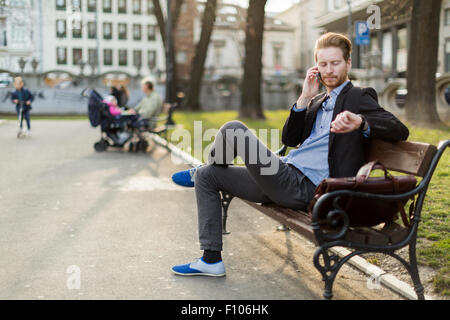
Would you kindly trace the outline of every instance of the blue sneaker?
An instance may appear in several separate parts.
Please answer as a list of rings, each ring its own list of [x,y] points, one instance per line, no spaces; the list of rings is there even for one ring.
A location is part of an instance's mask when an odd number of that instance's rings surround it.
[[[199,166],[190,169],[178,172],[172,175],[172,179],[175,184],[185,187],[194,187],[194,182],[195,178],[194,176],[196,171]]]
[[[202,258],[201,258],[189,264],[179,265],[173,267],[172,270],[175,274],[183,276],[203,276],[220,277],[225,276],[225,267],[223,261],[215,263],[208,263],[204,262]]]

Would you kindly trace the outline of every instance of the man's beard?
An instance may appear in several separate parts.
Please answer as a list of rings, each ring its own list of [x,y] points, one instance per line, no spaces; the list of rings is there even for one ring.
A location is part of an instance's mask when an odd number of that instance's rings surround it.
[[[339,87],[339,86],[347,80],[348,76],[348,72],[346,70],[344,73],[339,76],[334,77],[327,77],[325,78],[327,80],[328,83],[327,84],[323,78],[322,80],[322,84],[326,87],[332,89]],[[328,81],[332,80],[332,84]],[[329,78],[334,78],[332,79]]]

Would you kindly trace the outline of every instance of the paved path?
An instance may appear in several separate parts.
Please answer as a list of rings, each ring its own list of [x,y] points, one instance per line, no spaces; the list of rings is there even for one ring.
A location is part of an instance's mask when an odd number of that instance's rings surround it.
[[[171,265],[190,261],[201,254],[198,248],[196,208],[193,190],[174,186],[170,180],[171,173],[188,166],[174,163],[164,149],[158,148],[151,154],[131,154],[116,150],[99,154],[94,152],[93,143],[99,138],[99,130],[91,128],[87,121],[33,121],[33,138],[24,140],[16,140],[16,123],[9,121],[0,125],[0,299],[321,299],[322,283],[319,274],[312,265],[313,246],[295,234],[274,231],[277,223],[238,200],[231,202],[228,228],[233,232],[225,238],[224,260],[227,268],[226,278],[184,278],[173,275],[170,270]],[[335,284],[335,299],[400,299],[387,289],[367,290],[367,278],[345,266]],[[79,270],[80,288],[76,290]]]

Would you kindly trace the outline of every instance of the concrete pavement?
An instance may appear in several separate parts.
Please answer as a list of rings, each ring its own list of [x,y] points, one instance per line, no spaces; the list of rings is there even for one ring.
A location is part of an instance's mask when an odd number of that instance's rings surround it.
[[[9,121],[0,126],[0,299],[321,299],[323,285],[320,275],[312,265],[313,245],[295,234],[275,231],[277,223],[237,199],[230,206],[228,228],[232,233],[226,236],[223,255],[227,270],[226,278],[185,278],[173,275],[170,270],[171,265],[188,262],[202,254],[198,248],[196,207],[193,189],[185,189],[172,185],[170,178],[171,174],[188,166],[173,163],[169,154],[160,147],[150,154],[131,154],[116,150],[96,154],[92,145],[99,138],[100,130],[90,128],[88,121],[32,121],[33,138],[22,140],[16,140],[16,122]],[[367,277],[345,265],[334,285],[335,299],[402,299],[387,289],[367,289]]]

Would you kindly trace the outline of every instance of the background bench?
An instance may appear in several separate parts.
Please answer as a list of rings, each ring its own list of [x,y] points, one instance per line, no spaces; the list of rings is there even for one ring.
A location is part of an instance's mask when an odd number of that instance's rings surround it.
[[[282,207],[273,203],[263,205],[244,200],[249,205],[279,222],[283,225],[286,230],[292,229],[308,239],[318,246],[313,258],[314,267],[321,273],[325,286],[323,295],[325,299],[331,299],[333,283],[341,267],[352,257],[360,254],[377,252],[389,255],[400,261],[407,270],[411,276],[418,299],[424,299],[424,289],[421,283],[418,271],[416,255],[416,238],[421,212],[427,189],[435,169],[445,149],[450,146],[450,140],[442,141],[437,148],[429,144],[414,142],[405,142],[391,143],[373,139],[368,149],[367,162],[377,160],[390,170],[406,173],[422,178],[416,187],[409,192],[395,195],[384,195],[342,190],[332,192],[322,195],[312,209],[312,216],[305,212]],[[349,195],[368,199],[391,200],[398,200],[414,198],[415,207],[410,218],[410,226],[406,227],[394,222],[381,224],[374,227],[355,228],[348,225],[348,216],[337,204],[340,197]],[[234,196],[221,191],[223,218],[223,234],[229,233],[226,228],[228,208]],[[318,214],[322,205],[332,199],[335,205],[329,212],[326,220],[320,219]],[[329,249],[336,246],[345,247],[351,250],[351,253],[341,258]],[[395,252],[409,244],[409,263]],[[287,147],[285,146],[276,153],[282,155],[286,154]]]

